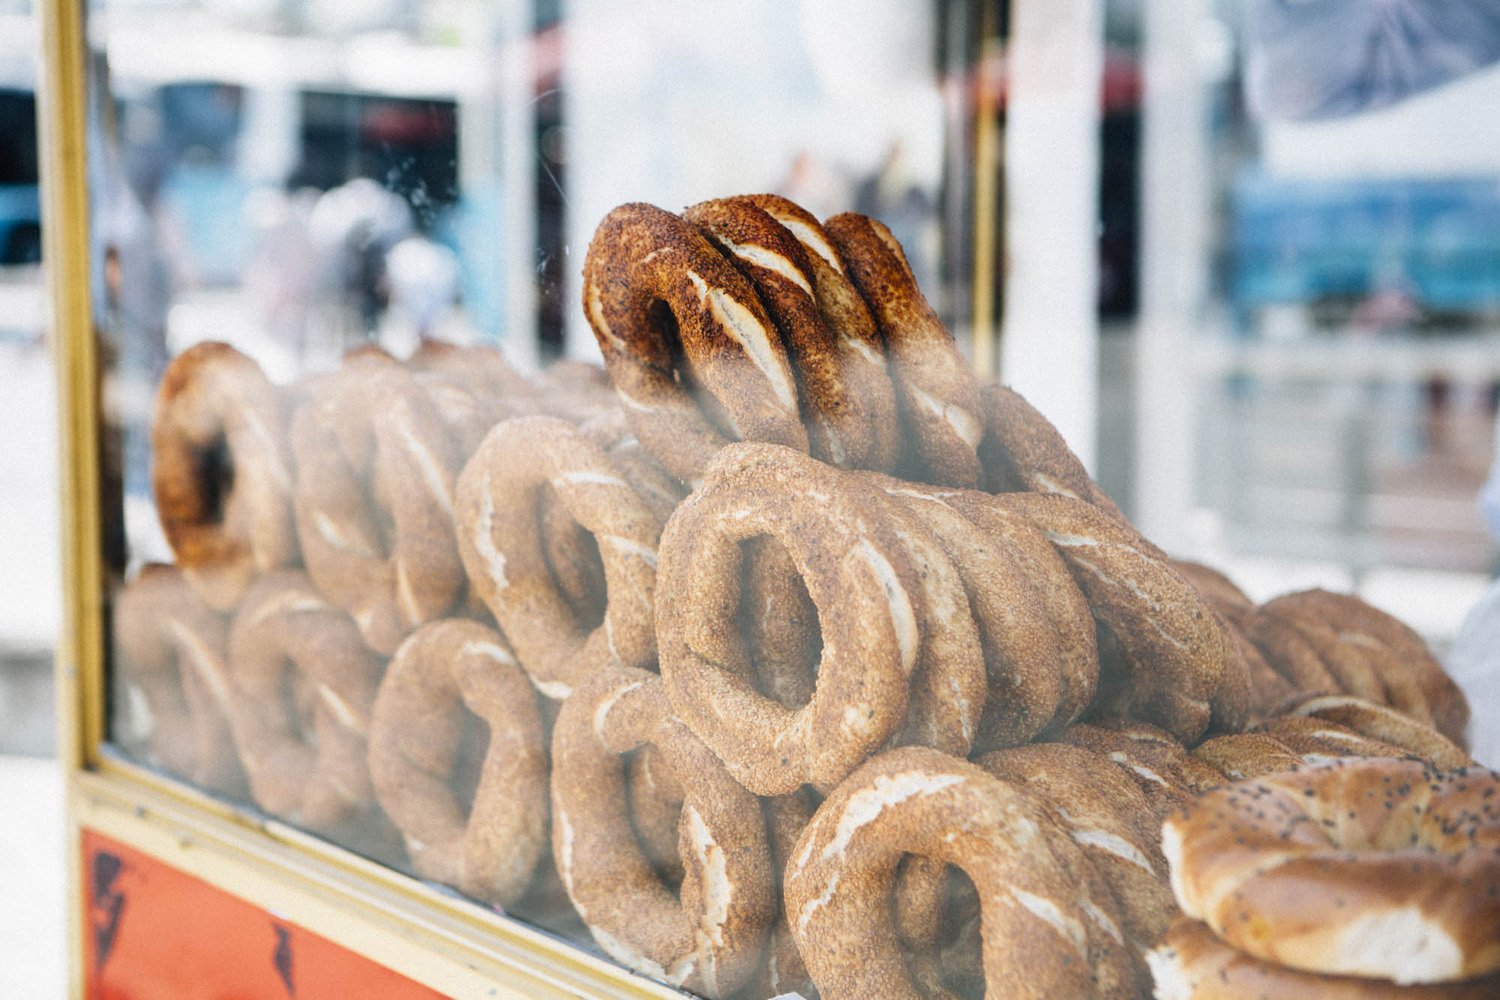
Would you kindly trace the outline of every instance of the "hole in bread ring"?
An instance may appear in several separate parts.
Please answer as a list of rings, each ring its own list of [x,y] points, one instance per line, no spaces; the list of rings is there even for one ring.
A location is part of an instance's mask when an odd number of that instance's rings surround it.
[[[1129,995],[1138,975],[1126,950],[1111,893],[1078,846],[1022,791],[970,763],[927,748],[901,748],[869,760],[849,776],[822,805],[801,836],[784,877],[788,920],[814,981],[825,1000],[927,995],[913,978],[891,918],[889,897],[898,863],[911,854],[960,868],[978,889],[982,918],[986,996],[1013,996],[1013,984],[1024,982],[1029,996],[1068,997]]]
[[[378,680],[380,661],[368,650],[351,618],[327,602],[302,572],[281,571],[264,576],[247,594],[234,619],[229,636],[229,666],[234,688],[232,721],[234,734],[255,801],[269,813],[312,829],[327,830],[373,803],[367,763],[369,714]]]
[[[126,692],[138,692],[145,705],[144,727],[151,755],[167,770],[204,787],[231,794],[243,791],[244,781],[230,731],[231,692],[226,659],[227,621],[198,598],[177,567],[150,563],[117,596],[113,611],[113,636],[117,655],[113,677]]]
[[[915,576],[904,550],[879,510],[872,509],[864,492],[832,468],[783,447],[739,443],[723,449],[706,471],[703,485],[680,506],[663,533],[657,625],[663,679],[675,710],[687,725],[718,754],[739,781],[759,795],[785,795],[805,783],[832,785],[889,738],[906,718],[909,682],[922,643],[914,592]],[[817,611],[823,646],[811,701],[792,710],[756,690],[754,661],[736,624],[744,540],[769,535],[790,555]]]
[[[673,716],[657,676],[639,670],[610,667],[582,683],[562,706],[553,734],[553,847],[559,873],[580,917],[604,952],[638,972],[711,998],[723,997],[737,990],[756,969],[776,910],[775,881],[760,802],[730,776],[713,754]],[[685,872],[679,893],[672,894],[642,851],[628,817],[624,755],[648,744],[684,795],[678,826],[678,849]]]
[[[291,515],[292,473],[280,398],[257,364],[227,344],[206,341],[183,351],[166,369],[158,389],[152,431],[152,484],[157,510],[166,538],[186,579],[200,598],[219,611],[231,610],[258,574],[296,562],[297,542]]]
[[[509,907],[525,892],[537,863],[546,850],[548,758],[534,691],[501,636],[477,622],[448,618],[422,626],[403,643],[389,665],[373,704],[369,739],[371,779],[381,805],[402,834],[415,871],[423,877],[448,884],[486,902]],[[477,785],[466,801],[455,788],[467,718],[480,719],[488,731]]]
[[[805,451],[809,441],[801,421],[794,377],[778,332],[748,281],[687,221],[652,205],[635,203],[618,206],[602,220],[590,244],[584,267],[583,306],[632,427],[643,445],[680,479],[694,481],[713,454],[731,438],[779,443]]]
[[[573,686],[609,664],[645,667],[655,658],[654,597],[661,521],[608,456],[573,425],[554,417],[524,417],[498,423],[464,468],[458,480],[456,506],[460,551],[472,586],[495,617],[537,689],[554,700],[567,697]],[[594,536],[603,563],[606,601],[602,624],[586,630],[575,617],[549,568],[536,525],[537,497],[545,484],[573,520]]]
[[[369,353],[346,359],[343,369],[321,384],[293,415],[291,436],[297,463],[296,522],[309,577],[330,600],[352,616],[370,649],[389,655],[416,626],[448,613],[462,594],[464,579],[453,535],[452,496],[458,458],[448,431],[425,389],[396,363],[381,355]]]
[[[1368,977],[1403,983],[1455,982],[1500,971],[1500,821],[1492,804],[1500,793],[1500,774],[1479,767],[1444,771],[1420,761],[1374,758],[1337,760],[1228,785],[1201,796],[1164,824],[1162,841],[1177,899],[1186,915],[1206,922],[1223,941],[1256,958],[1311,972]]]

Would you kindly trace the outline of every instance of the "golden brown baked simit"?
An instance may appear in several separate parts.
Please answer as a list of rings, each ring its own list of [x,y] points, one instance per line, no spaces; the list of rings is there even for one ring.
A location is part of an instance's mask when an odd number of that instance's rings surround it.
[[[649,976],[714,999],[734,992],[756,971],[775,913],[774,875],[760,803],[728,774],[712,753],[673,716],[657,676],[639,670],[610,667],[587,679],[564,703],[553,734],[553,849],[558,871],[579,915],[601,948],[618,961]],[[649,744],[685,793],[677,833],[684,874],[680,889],[674,896],[642,853],[626,811],[623,755]]]
[[[370,773],[378,800],[401,834],[417,874],[447,884],[487,902],[509,907],[525,891],[546,848],[548,797],[548,754],[533,690],[502,637],[474,621],[446,619],[425,624],[402,643],[381,681],[373,705],[369,736]],[[454,788],[454,776],[471,716],[485,725],[487,740],[472,801],[461,801]]]
[[[246,596],[234,618],[229,637],[229,660],[233,686],[233,733],[256,802],[269,813],[314,829],[328,829],[373,803],[367,760],[369,715],[379,677],[380,661],[369,652],[350,617],[326,601],[302,572],[278,571],[261,578]]]
[[[845,213],[826,220],[825,227],[849,275],[863,297],[884,336],[891,374],[909,443],[914,449],[921,480],[941,485],[974,488],[979,484],[980,472],[977,450],[983,431],[978,394],[969,366],[922,294],[898,242],[881,222],[853,213]]]
[[[497,424],[465,466],[458,481],[455,511],[461,553],[472,587],[490,609],[536,687],[549,698],[564,699],[576,684],[608,665],[648,666],[657,653],[652,613],[661,522],[605,453],[571,424],[554,417],[524,417]],[[593,535],[603,563],[607,599],[602,622],[578,621],[558,587],[541,545],[536,519],[538,498],[547,488],[575,521]]]
[[[1412,760],[1369,759],[1336,761],[1230,785],[1204,795],[1163,826],[1163,850],[1171,864],[1173,889],[1185,914],[1205,921],[1226,942],[1257,958],[1313,972],[1387,979],[1403,983],[1457,982],[1500,970],[1500,775],[1478,768],[1443,771]]]
[[[814,981],[825,1000],[917,1000],[927,994],[913,978],[892,923],[888,896],[898,863],[908,854],[955,866],[971,879],[978,891],[983,921],[983,961],[987,996],[1012,998],[1127,997],[1136,995],[1137,970],[1127,952],[1111,893],[1080,848],[1023,792],[973,764],[923,747],[890,751],[866,762],[830,795],[803,832],[784,876],[787,917]]]
[[[388,656],[414,627],[450,612],[464,592],[465,580],[454,537],[453,488],[460,462],[457,449],[427,390],[396,362],[373,353],[347,358],[339,371],[321,384],[293,415],[291,435],[297,470],[295,497],[296,524],[308,574],[321,591],[353,618],[370,649]]]
[[[227,620],[200,600],[175,566],[148,563],[119,593],[113,608],[113,635],[118,655],[113,676],[125,691],[143,700],[149,717],[149,752],[164,768],[203,787],[228,792],[239,791],[244,781],[230,731],[231,689],[226,660]]]
[[[731,439],[769,441],[806,451],[809,440],[801,422],[795,381],[778,332],[750,284],[689,222],[653,206],[633,202],[613,209],[595,231],[584,266],[583,306],[629,419],[641,443],[681,480],[696,481],[712,455]]]
[[[706,471],[703,484],[678,509],[662,534],[657,623],[662,678],[676,713],[723,760],[739,782],[761,795],[787,794],[805,783],[832,785],[891,737],[907,716],[908,685],[921,648],[915,576],[908,557],[882,516],[869,508],[867,495],[837,470],[783,447],[746,443],[724,449]],[[758,692],[752,655],[736,625],[743,541],[767,535],[787,551],[817,610],[823,642],[816,685],[810,702],[793,710]]]
[[[1203,923],[1180,916],[1174,923],[1160,947],[1147,957],[1155,980],[1156,1000],[1491,1000],[1500,994],[1500,975],[1466,982],[1423,985],[1401,985],[1379,980],[1305,972],[1250,957],[1221,941]]]
[[[732,202],[746,202],[760,208],[781,225],[803,246],[819,312],[833,335],[849,397],[863,410],[872,441],[859,467],[882,472],[893,470],[900,455],[902,438],[894,387],[887,369],[885,343],[870,310],[850,280],[826,231],[811,213],[785,198],[771,193],[731,197]]]
[[[170,363],[158,387],[152,431],[152,482],[157,511],[168,542],[188,582],[206,603],[220,611],[230,611],[258,575],[296,562],[297,544],[291,515],[292,468],[280,398],[255,361],[223,342],[202,342],[186,350]]]

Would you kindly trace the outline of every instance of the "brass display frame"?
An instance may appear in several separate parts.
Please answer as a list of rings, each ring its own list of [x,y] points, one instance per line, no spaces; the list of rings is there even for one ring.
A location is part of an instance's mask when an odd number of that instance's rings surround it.
[[[671,998],[679,993],[471,901],[372,862],[284,824],[262,819],[110,754],[105,744],[103,582],[99,461],[101,404],[91,298],[89,200],[87,181],[87,101],[85,0],[46,0],[39,7],[43,42],[39,91],[45,242],[59,408],[63,613],[55,663],[59,758],[65,775],[69,996],[84,996],[84,892],[80,832],[86,828],[107,835],[433,989],[454,997],[536,998]]]

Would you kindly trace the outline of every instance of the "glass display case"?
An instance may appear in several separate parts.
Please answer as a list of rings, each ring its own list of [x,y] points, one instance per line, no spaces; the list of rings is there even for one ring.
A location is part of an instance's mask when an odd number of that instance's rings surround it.
[[[833,2],[224,3],[220,0],[55,0],[45,5],[44,212],[62,394],[66,615],[58,671],[70,816],[74,995],[412,996],[995,997],[1024,975],[1039,996],[1145,997],[1205,929],[1170,881],[1161,823],[1238,781],[1324,761],[1450,771],[1468,764],[1469,704],[1419,635],[1359,599],[1314,590],[1265,601],[1182,554],[1182,492],[1146,490],[1123,510],[1094,477],[1116,432],[1099,385],[1101,329],[1142,301],[1142,352],[1171,350],[1160,274],[1137,278],[1134,194],[1171,166],[1149,156],[1136,179],[1141,76],[1100,4]],[[1448,976],[1480,992],[1497,984],[1478,964]],[[1144,538],[1127,515],[1161,532],[1172,556]],[[1159,432],[1165,411],[1154,399],[1140,421]],[[1181,453],[1161,458],[1181,488]]]

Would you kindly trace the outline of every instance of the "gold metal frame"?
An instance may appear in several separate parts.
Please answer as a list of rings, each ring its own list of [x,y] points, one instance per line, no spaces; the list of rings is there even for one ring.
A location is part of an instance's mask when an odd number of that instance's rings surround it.
[[[83,890],[80,833],[85,828],[110,836],[442,993],[456,997],[565,998],[590,997],[670,998],[682,995],[519,922],[372,862],[283,824],[263,820],[105,752],[103,582],[99,464],[99,374],[92,314],[86,125],[88,108],[84,0],[47,0],[41,5],[43,68],[40,94],[45,242],[53,318],[51,340],[58,380],[62,506],[64,616],[56,657],[59,753],[67,780],[69,995],[83,996]]]

